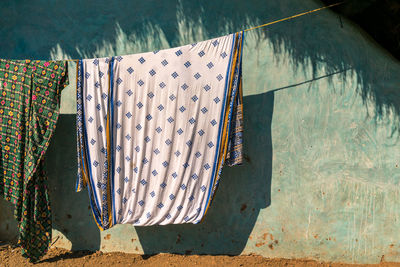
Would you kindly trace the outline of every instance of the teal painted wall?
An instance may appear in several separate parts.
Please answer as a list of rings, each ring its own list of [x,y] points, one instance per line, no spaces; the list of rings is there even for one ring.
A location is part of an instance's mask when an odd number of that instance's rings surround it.
[[[387,261],[400,261],[400,149],[399,145],[400,87],[400,63],[384,51],[356,26],[343,19],[343,28],[336,14],[329,11],[321,12],[247,33],[243,60],[244,84],[245,146],[246,162],[242,167],[224,168],[219,190],[204,223],[197,225],[178,225],[143,227],[119,225],[101,233],[96,227],[89,209],[87,192],[74,193],[76,165],[74,65],[70,65],[70,86],[64,90],[62,98],[62,112],[52,144],[47,154],[47,162],[54,220],[54,245],[66,248],[152,254],[159,253],[224,254],[233,255],[255,253],[266,257],[313,258],[318,260],[363,263],[377,263],[384,256]],[[263,1],[229,1],[220,0],[194,4],[190,1],[133,1],[128,4],[118,1],[110,7],[106,1],[87,1],[78,5],[72,1],[65,3],[55,1],[40,9],[47,1],[36,1],[38,5],[24,5],[26,16],[21,15],[18,8],[22,1],[0,3],[0,56],[8,58],[77,58],[134,53],[177,46],[222,35],[317,7],[321,5],[318,1],[283,0]],[[16,233],[11,205],[0,200],[0,240],[15,239]],[[45,17],[47,8],[53,11]],[[28,25],[22,22],[36,21]]]

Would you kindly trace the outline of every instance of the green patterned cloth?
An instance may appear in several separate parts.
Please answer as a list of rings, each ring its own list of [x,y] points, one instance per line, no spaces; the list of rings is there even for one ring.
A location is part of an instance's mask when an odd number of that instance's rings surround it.
[[[1,159],[0,170],[2,177],[0,184],[0,193],[4,199],[15,204],[15,216],[18,222],[19,236],[18,242],[22,249],[22,254],[33,262],[37,260],[47,252],[51,239],[51,213],[46,178],[44,171],[44,155],[49,145],[49,141],[55,130],[59,112],[61,90],[68,84],[67,61],[41,61],[19,60],[0,60],[0,145]]]

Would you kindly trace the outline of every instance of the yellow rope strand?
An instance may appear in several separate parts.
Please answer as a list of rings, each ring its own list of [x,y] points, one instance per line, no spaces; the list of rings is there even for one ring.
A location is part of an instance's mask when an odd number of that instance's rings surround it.
[[[288,17],[274,21],[261,25],[246,29],[243,31],[245,32],[263,27],[264,27],[281,22],[309,14],[325,9],[340,5],[341,4],[345,3],[343,2],[340,2],[333,4],[319,8],[305,12],[301,13]],[[67,59],[66,61],[78,62],[80,60],[78,59]],[[52,60],[50,61],[54,61],[56,60]]]
[[[294,15],[292,16],[281,19],[271,22],[261,25],[257,26],[244,30],[245,32],[248,31],[253,30],[258,28],[267,26],[284,21],[288,20],[305,15],[322,10],[328,8],[336,6],[344,3],[345,2],[341,2],[337,3],[326,6],[312,10]]]

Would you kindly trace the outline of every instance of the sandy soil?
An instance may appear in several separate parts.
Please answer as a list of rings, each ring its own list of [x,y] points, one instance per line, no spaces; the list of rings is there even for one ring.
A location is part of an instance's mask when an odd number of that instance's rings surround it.
[[[323,263],[312,260],[302,259],[268,259],[257,255],[241,256],[231,256],[185,255],[161,254],[150,256],[144,256],[135,254],[115,253],[109,253],[82,251],[71,252],[66,250],[56,248],[50,250],[48,254],[37,264],[32,264],[26,259],[21,256],[20,249],[8,245],[0,246],[0,267],[37,266],[37,267],[54,266],[99,266],[103,267],[142,266],[231,266],[272,266],[277,267],[281,266],[312,267],[316,266],[337,267],[374,266],[387,267],[400,266],[400,263],[389,263],[383,262],[379,264],[371,265],[358,265],[335,263]]]

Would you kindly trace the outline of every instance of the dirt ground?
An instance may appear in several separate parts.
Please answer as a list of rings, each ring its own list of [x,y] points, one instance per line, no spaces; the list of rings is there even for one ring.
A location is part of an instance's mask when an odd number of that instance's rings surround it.
[[[22,257],[19,248],[15,248],[9,245],[0,246],[0,267],[37,266],[37,267],[58,266],[99,266],[103,267],[148,266],[154,267],[163,266],[271,266],[278,267],[282,266],[311,267],[321,266],[338,267],[374,266],[387,267],[400,266],[400,263],[391,263],[383,262],[379,264],[367,265],[358,265],[335,263],[325,263],[312,260],[302,259],[270,259],[255,255],[243,256],[220,256],[198,255],[185,255],[161,254],[150,256],[144,256],[135,254],[115,253],[109,253],[82,251],[71,252],[63,249],[51,249],[47,255],[42,260],[36,264],[32,264],[26,259]]]

